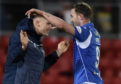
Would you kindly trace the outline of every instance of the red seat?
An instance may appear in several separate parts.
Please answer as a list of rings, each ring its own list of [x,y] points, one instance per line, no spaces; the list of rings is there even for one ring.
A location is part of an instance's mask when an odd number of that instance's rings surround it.
[[[121,84],[121,77],[115,77],[113,80],[113,84]]]
[[[46,56],[50,54],[57,49],[58,42],[58,38],[54,37],[47,37],[43,39],[42,43],[43,43]]]
[[[42,84],[55,84],[55,83],[57,80],[59,74],[59,70],[57,69],[53,69],[51,68],[49,69],[45,72],[42,74],[41,81]]]
[[[103,78],[104,84],[114,84],[112,83],[113,81],[113,80],[108,78]]]
[[[56,37],[48,37],[44,38],[42,42],[44,43],[42,44],[48,45],[48,47],[58,43],[58,38]]]
[[[115,57],[115,56],[114,52],[110,51],[108,51],[104,53],[103,58],[108,59],[112,61]]]
[[[121,50],[121,40],[117,39],[113,39],[112,41],[112,45],[111,46],[113,50],[113,51],[117,52]]]
[[[4,73],[1,67],[0,68],[0,84],[2,84],[2,80],[3,80]]]
[[[104,72],[104,73],[103,77],[106,78],[106,77],[111,79],[112,77],[113,79],[114,73],[112,69],[106,69]]]
[[[110,69],[108,69],[104,71],[104,74],[102,78],[103,78],[104,84],[113,84],[113,77],[114,75],[112,70]]]
[[[112,68],[112,67],[111,63],[109,59],[101,58],[100,61],[99,65],[100,69],[105,69]]]
[[[105,53],[106,51],[111,50],[111,41],[108,39],[103,38],[102,40],[101,38],[101,52]]]
[[[118,51],[116,55],[118,59],[121,59],[121,51],[120,51],[119,52]]]
[[[58,68],[62,71],[72,71],[73,69],[73,52],[69,52],[71,51],[69,49],[66,53],[62,54],[62,55],[58,61],[58,65],[59,67]]]
[[[0,65],[5,65],[6,61],[6,53],[4,51],[0,50]]]
[[[73,76],[69,77],[59,76],[58,78],[58,82],[55,84],[73,84]]]
[[[114,57],[114,55],[115,57],[114,52],[110,51],[108,51],[104,53],[106,54],[102,55],[104,56],[100,58],[100,62],[99,65],[100,69],[105,68],[105,69],[112,68],[113,68],[111,64],[113,64]]]
[[[121,69],[121,59],[116,58],[113,62],[113,64],[112,65],[115,70]]]
[[[2,36],[0,39],[0,49],[7,49],[8,47],[9,40],[9,36]]]
[[[66,76],[60,75],[61,71],[62,70],[56,69],[50,68],[50,69],[43,73],[43,74],[41,78],[41,83],[44,84],[72,84],[73,82],[73,76]]]

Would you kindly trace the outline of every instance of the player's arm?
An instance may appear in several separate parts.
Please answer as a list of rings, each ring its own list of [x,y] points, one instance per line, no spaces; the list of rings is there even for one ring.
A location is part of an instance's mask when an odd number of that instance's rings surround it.
[[[34,12],[43,16],[52,24],[58,28],[64,29],[65,31],[73,35],[75,35],[75,31],[72,25],[71,25],[67,23],[63,20],[62,19],[55,16],[49,13],[36,9],[31,9],[27,11],[26,14],[29,18],[31,16],[29,15],[33,12]]]

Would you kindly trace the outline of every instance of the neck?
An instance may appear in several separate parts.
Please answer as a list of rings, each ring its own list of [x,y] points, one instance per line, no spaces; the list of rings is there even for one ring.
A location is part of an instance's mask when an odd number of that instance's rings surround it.
[[[88,19],[84,19],[80,21],[80,25],[82,26],[88,23],[90,23],[90,20]]]

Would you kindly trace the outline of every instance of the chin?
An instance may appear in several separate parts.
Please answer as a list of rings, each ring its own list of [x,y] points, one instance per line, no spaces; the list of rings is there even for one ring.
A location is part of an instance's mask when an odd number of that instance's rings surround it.
[[[44,35],[47,36],[48,36],[48,34]]]
[[[48,33],[45,33],[42,35],[47,36],[48,36]]]

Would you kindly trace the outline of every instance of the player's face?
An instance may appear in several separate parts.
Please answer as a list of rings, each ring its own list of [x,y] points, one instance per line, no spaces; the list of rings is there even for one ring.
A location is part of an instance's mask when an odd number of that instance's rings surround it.
[[[48,36],[48,33],[51,28],[51,25],[45,18],[41,17],[42,18],[39,17],[35,19],[35,29],[36,33],[40,35],[41,34],[47,36]]]
[[[80,24],[79,21],[79,19],[77,13],[76,14],[75,9],[71,9],[71,19],[72,23],[76,26]]]

